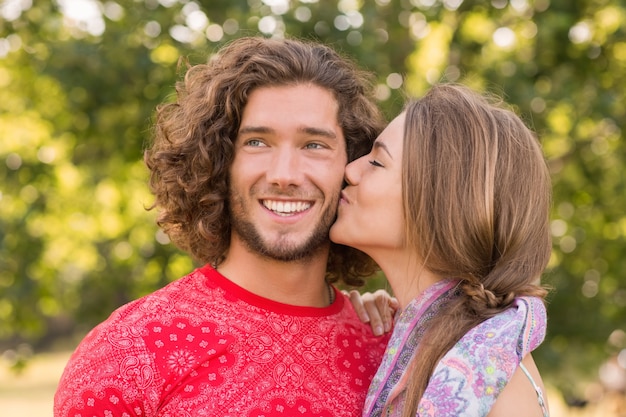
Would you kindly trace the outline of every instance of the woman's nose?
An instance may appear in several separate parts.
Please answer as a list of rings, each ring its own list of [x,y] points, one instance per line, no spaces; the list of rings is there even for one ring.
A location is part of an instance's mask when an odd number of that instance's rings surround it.
[[[350,163],[346,166],[344,176],[345,182],[349,185],[354,185],[358,184],[360,178],[361,168],[362,162],[364,157],[355,160]]]

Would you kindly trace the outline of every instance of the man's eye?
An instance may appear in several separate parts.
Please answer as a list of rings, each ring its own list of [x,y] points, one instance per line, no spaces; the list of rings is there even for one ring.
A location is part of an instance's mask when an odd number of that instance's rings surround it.
[[[261,140],[257,139],[249,139],[251,140],[247,140],[245,143],[246,146],[257,147],[264,146],[264,144]]]
[[[318,143],[308,143],[310,144],[305,145],[305,149],[323,149],[324,147],[322,144]]]
[[[377,161],[375,160],[369,160],[368,162],[373,166],[379,167],[383,167],[384,166]]]

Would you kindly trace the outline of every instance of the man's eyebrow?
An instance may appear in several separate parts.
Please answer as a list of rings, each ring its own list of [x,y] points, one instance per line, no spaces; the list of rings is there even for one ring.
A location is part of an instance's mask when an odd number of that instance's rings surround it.
[[[392,160],[393,158],[388,148],[385,143],[379,141],[375,141],[373,145],[373,148],[376,149],[381,149],[387,153]]]
[[[337,139],[337,135],[336,135],[335,131],[331,130],[313,127],[305,127],[298,129],[298,130],[309,135],[314,136],[318,136],[325,137],[329,139]]]
[[[335,131],[327,129],[313,127],[309,127],[305,126],[298,129],[298,131],[307,135],[311,136],[315,136],[326,137],[326,138],[336,140],[337,138]],[[263,126],[245,126],[241,127],[238,133],[239,135],[252,133],[265,134],[273,134],[277,131],[269,127]]]
[[[239,135],[243,134],[254,133],[265,133],[265,134],[274,132],[274,129],[268,128],[270,127],[258,126],[245,126],[240,128],[238,132]]]

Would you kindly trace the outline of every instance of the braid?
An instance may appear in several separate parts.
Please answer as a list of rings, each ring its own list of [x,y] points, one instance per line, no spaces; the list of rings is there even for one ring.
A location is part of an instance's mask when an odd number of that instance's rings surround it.
[[[485,287],[483,283],[477,280],[464,280],[460,286],[467,298],[466,303],[469,314],[474,314],[485,319],[493,316],[509,307],[517,295],[512,291],[506,292],[498,295],[491,290]]]

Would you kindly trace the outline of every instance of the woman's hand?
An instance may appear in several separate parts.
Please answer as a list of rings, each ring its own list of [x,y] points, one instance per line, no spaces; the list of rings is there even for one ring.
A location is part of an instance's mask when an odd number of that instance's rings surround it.
[[[373,332],[377,337],[385,333],[391,331],[393,322],[393,317],[399,306],[397,299],[381,288],[373,293],[368,292],[361,295],[358,291],[352,290],[348,292],[343,291],[344,294],[349,297],[355,311],[363,323],[370,323]]]

